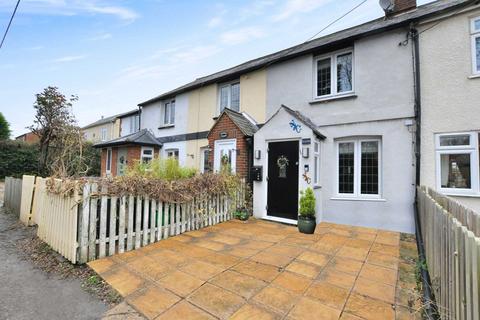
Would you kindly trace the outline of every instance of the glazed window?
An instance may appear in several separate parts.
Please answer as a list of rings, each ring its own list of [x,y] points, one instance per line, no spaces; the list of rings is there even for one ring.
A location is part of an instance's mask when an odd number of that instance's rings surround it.
[[[437,189],[447,194],[456,195],[479,194],[479,178],[478,141],[479,137],[477,132],[470,132],[467,133],[440,134],[436,136]]]
[[[201,171],[202,173],[211,172],[211,166],[209,158],[210,156],[210,149],[206,148],[202,149],[201,150]]]
[[[150,147],[142,147],[141,152],[141,161],[142,163],[146,163],[151,162],[154,156],[154,149]]]
[[[101,141],[106,141],[107,139],[107,128],[102,128],[101,131]]]
[[[174,125],[175,121],[175,100],[173,100],[165,103],[164,102],[163,115],[163,125],[165,126],[170,125]]]
[[[240,82],[232,82],[234,83],[224,84],[219,87],[219,108],[220,114],[226,108],[239,112],[240,108]]]
[[[471,30],[472,52],[472,65],[473,73],[476,74],[480,74],[480,17],[476,17],[471,20]]]
[[[168,158],[175,158],[177,161],[179,158],[179,150],[177,149],[168,149],[170,150],[166,150],[167,159]]]
[[[344,52],[337,53],[327,56],[322,56],[315,59],[315,83],[314,98],[323,98],[338,95],[351,93],[354,91],[353,80],[354,80],[353,73],[354,69],[353,56],[353,51],[342,51]]]
[[[363,197],[367,198],[380,196],[381,156],[381,141],[378,139],[367,139],[358,139],[338,142],[338,165],[337,169],[338,179],[338,187],[337,191],[338,195],[352,197]]]
[[[112,157],[112,149],[110,148],[107,149],[106,160],[106,172],[108,175],[111,171]]]

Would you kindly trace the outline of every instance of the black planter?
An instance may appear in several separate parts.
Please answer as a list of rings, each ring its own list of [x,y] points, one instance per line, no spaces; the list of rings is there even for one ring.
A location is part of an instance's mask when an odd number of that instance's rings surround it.
[[[309,217],[299,216],[297,221],[298,229],[301,233],[308,234],[313,234],[315,230],[316,226],[316,221],[315,217]]]

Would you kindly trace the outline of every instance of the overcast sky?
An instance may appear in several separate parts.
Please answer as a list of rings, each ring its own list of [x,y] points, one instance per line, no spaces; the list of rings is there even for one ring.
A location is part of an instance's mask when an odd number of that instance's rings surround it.
[[[305,41],[329,23],[362,1],[360,0],[260,0],[255,1],[235,0],[223,1],[149,0],[22,0],[4,46],[0,51],[0,110],[10,122],[14,137],[28,131],[24,128],[32,124],[34,95],[50,85],[59,87],[65,95],[77,94],[79,98],[73,109],[79,124],[83,126],[100,118],[136,108],[138,103],[197,78]],[[324,32],[323,35],[380,17],[383,13],[378,4],[378,0],[368,0],[365,4]],[[2,35],[17,0],[0,0],[0,30]],[[419,0],[420,5],[431,1]]]

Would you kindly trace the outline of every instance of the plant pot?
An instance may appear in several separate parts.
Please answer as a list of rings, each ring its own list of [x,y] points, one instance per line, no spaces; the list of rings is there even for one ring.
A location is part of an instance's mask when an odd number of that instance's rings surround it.
[[[301,233],[308,234],[313,234],[315,230],[316,226],[316,221],[315,217],[311,217],[299,216],[297,226],[298,224],[298,229]]]

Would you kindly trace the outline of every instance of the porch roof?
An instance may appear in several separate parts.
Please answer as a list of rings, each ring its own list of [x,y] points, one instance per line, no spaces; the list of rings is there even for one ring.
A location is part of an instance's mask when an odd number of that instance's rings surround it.
[[[224,115],[228,116],[233,122],[242,132],[246,136],[250,137],[254,135],[255,132],[259,130],[259,127],[254,123],[246,116],[242,113],[241,113],[225,108],[221,115],[219,116],[210,130],[207,136],[211,133],[210,132],[217,124]]]
[[[163,145],[154,137],[155,136],[146,129],[143,129],[135,133],[114,139],[105,142],[101,142],[93,145],[94,147],[99,148],[116,146],[125,145],[136,145],[147,146],[160,147]]]

